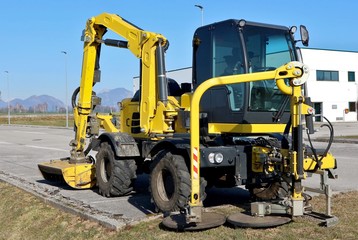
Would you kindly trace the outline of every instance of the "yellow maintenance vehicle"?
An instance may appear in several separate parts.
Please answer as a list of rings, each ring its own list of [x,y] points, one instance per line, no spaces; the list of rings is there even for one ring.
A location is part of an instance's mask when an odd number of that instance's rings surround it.
[[[127,195],[132,191],[137,174],[150,173],[150,190],[154,204],[159,211],[166,212],[181,211],[176,215],[170,215],[163,222],[168,228],[196,230],[219,226],[227,219],[216,214],[203,211],[203,201],[206,196],[205,189],[211,186],[226,187],[245,186],[252,196],[251,213],[255,216],[264,216],[272,214],[285,214],[291,217],[301,216],[310,210],[309,204],[301,182],[310,174],[317,173],[323,176],[335,177],[336,160],[329,151],[333,136],[333,128],[328,124],[332,134],[327,149],[319,150],[303,143],[304,121],[309,134],[313,133],[313,110],[305,85],[310,69],[303,64],[294,37],[295,28],[232,19],[207,25],[197,29],[193,37],[193,69],[192,83],[179,84],[174,80],[166,77],[165,53],[170,43],[163,35],[143,30],[115,14],[104,13],[89,19],[83,32],[84,49],[81,82],[72,99],[74,108],[75,138],[70,144],[72,148],[69,157],[40,164],[39,169],[47,180],[60,175],[72,188],[83,189],[98,186],[100,194],[107,197]],[[94,108],[101,102],[93,91],[93,85],[100,81],[100,52],[103,45],[129,49],[140,61],[140,89],[133,97],[120,102],[120,128],[114,126],[111,115],[95,113]],[[277,221],[271,219],[261,222],[251,216],[243,216],[239,213],[228,217],[228,221],[234,225],[256,227],[279,225],[290,220]],[[108,29],[117,34],[125,40],[103,39]],[[304,45],[308,45],[308,31],[301,25],[301,40]],[[329,187],[324,181],[323,190],[329,200],[330,194]],[[90,150],[97,151],[96,157],[90,156]]]

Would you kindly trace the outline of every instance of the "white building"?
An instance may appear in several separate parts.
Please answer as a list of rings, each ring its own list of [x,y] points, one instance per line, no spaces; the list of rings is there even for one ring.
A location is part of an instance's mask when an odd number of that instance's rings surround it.
[[[303,62],[308,65],[310,69],[310,76],[307,83],[308,93],[313,103],[317,114],[321,114],[327,118],[328,120],[333,122],[340,121],[357,121],[358,119],[357,103],[358,99],[358,81],[356,74],[358,71],[358,52],[353,52],[333,50],[315,49],[302,49]],[[319,121],[321,120],[318,116],[315,121]]]
[[[358,121],[358,80],[356,74],[358,71],[358,52],[320,49],[301,48],[304,63],[308,65],[310,69],[310,75],[307,83],[308,95],[310,96],[317,114],[321,114],[331,122],[344,121]],[[167,77],[175,79],[179,84],[185,82],[191,82],[192,74],[192,68],[188,67],[167,72]],[[139,77],[133,78],[133,92],[139,89]],[[323,121],[322,117],[315,117],[315,121]]]

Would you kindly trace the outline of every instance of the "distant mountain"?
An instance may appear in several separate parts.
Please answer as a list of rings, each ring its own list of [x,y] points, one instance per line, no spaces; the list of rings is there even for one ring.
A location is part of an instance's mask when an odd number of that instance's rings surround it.
[[[61,101],[51,96],[47,95],[42,95],[38,96],[34,95],[24,100],[20,99],[14,99],[9,103],[14,106],[17,104],[23,105],[25,108],[29,108],[34,106],[44,104],[46,103],[48,106],[48,111],[54,111],[59,108],[64,108],[65,106],[65,104]]]
[[[4,108],[7,107],[7,102],[5,102],[1,100],[0,101],[0,108]]]
[[[21,112],[26,111],[30,111],[53,112],[58,112],[61,108],[65,108],[65,104],[61,101],[51,96],[46,95],[42,95],[38,96],[34,95],[26,99],[21,99],[17,98],[10,101],[10,104],[12,108]],[[5,103],[5,107],[7,106],[7,103]],[[0,105],[0,107],[4,107],[4,106]]]
[[[115,88],[117,89],[107,90],[103,90],[97,93],[97,96],[101,98],[102,99],[101,104],[103,106],[113,107],[117,107],[118,103],[119,102],[125,98],[128,98],[133,96],[133,93],[130,91],[124,88]]]
[[[51,96],[47,95],[42,95],[38,96],[34,95],[26,99],[21,99],[17,98],[10,101],[12,111],[19,112],[62,112],[65,108],[65,104],[61,101]],[[97,96],[102,98],[101,106],[105,107],[118,108],[118,104],[122,99],[131,97],[133,96],[132,92],[126,89],[122,88],[118,88],[114,89],[108,90],[103,90],[98,92]],[[0,100],[0,109],[7,108],[7,102]]]

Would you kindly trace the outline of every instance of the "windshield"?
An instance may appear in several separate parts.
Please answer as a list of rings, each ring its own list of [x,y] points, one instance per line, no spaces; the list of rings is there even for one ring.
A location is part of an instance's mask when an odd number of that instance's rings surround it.
[[[245,43],[248,59],[249,72],[259,72],[275,70],[278,67],[296,59],[293,43],[289,32],[284,30],[252,26],[246,26],[244,29],[244,35]],[[276,111],[280,108],[285,97],[277,87],[274,80],[265,80],[267,81],[253,82],[250,83],[250,87],[249,110],[262,111]],[[286,106],[287,111],[290,106]]]
[[[194,89],[203,82],[211,78],[232,75],[257,72],[270,71],[291,61],[296,60],[296,56],[293,39],[287,28],[248,24],[241,28],[231,20],[215,24],[215,27],[205,28],[207,27],[199,28],[195,34],[193,43],[194,49],[194,64],[193,85]],[[212,109],[215,103],[219,109],[229,107],[230,112],[259,111],[277,111],[282,108],[285,96],[279,90],[276,85],[274,80],[269,80],[264,81],[245,83],[239,83],[227,85],[215,88],[220,90],[222,95],[228,96],[219,101],[209,90],[205,97],[209,109]]]

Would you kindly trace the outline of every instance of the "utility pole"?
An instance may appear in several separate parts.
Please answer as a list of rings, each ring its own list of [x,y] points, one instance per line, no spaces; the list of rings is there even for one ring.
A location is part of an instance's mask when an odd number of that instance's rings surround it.
[[[9,71],[4,71],[7,75],[7,85],[8,99],[7,103],[8,111],[8,122],[9,126],[11,124],[11,120],[9,119],[11,119],[10,112],[10,99],[9,84]]]
[[[65,89],[66,87],[65,101],[66,117],[66,128],[68,128],[69,127],[68,120],[69,122],[68,117],[68,87],[67,70],[67,52],[65,51],[61,51],[65,56],[65,86],[66,84]]]
[[[203,17],[204,19],[203,15],[204,7],[200,5],[195,5],[195,7],[199,8],[201,12],[201,26],[203,26],[204,22],[204,21]]]

